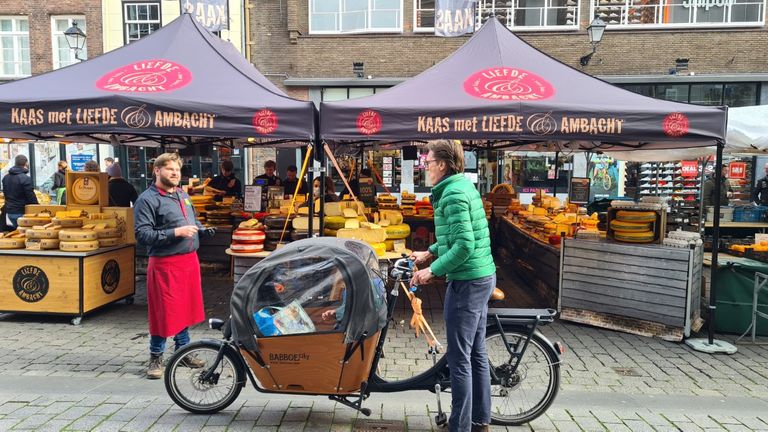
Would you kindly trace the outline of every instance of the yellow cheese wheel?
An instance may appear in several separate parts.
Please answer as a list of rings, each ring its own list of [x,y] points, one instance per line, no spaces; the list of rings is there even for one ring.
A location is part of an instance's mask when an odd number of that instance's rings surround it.
[[[386,251],[393,251],[394,249],[394,240],[385,240]]]
[[[25,247],[25,238],[0,238],[0,249],[20,249]]]
[[[16,224],[20,227],[30,227],[47,224],[51,222],[51,218],[41,217],[19,217]]]
[[[72,196],[76,202],[69,204],[75,204],[90,205],[97,204],[99,200],[99,180],[93,177],[80,177],[73,182],[72,187]]]
[[[366,228],[350,229],[344,228],[338,230],[336,236],[340,238],[354,239],[364,241],[370,243],[383,243],[387,238],[386,231],[382,228]]]
[[[25,245],[27,249],[39,250],[58,249],[60,244],[60,240],[56,239],[46,238],[42,238],[38,239],[26,239]]]
[[[122,238],[118,237],[113,237],[115,238],[100,238],[98,239],[99,247],[107,247],[116,246],[122,244]]]
[[[101,239],[102,238],[109,238],[120,237],[122,234],[121,230],[114,228],[97,228],[93,230],[97,233],[97,238]]]
[[[610,223],[610,228],[617,232],[641,232],[650,231],[651,227],[651,223],[645,222],[629,222],[621,220],[612,220]]]
[[[383,256],[386,252],[386,247],[385,243],[381,242],[382,243],[374,243],[370,244],[377,256]]]
[[[91,240],[89,241],[60,241],[59,248],[63,251],[78,251],[78,252],[95,250],[99,248],[99,240]]]
[[[641,211],[621,210],[616,212],[616,220],[624,221],[629,222],[656,222],[656,212],[650,211]]]
[[[325,228],[333,230],[337,230],[345,227],[346,218],[342,216],[326,216],[324,221],[325,223]]]
[[[58,230],[42,229],[29,229],[25,231],[25,237],[32,239],[58,239],[59,232]]]
[[[337,230],[335,229],[330,229],[326,227],[324,230],[324,236],[336,237],[337,233]]]
[[[397,224],[395,225],[390,225],[385,228],[387,235],[387,240],[402,239],[407,238],[410,234],[411,230],[409,225],[405,224]]]
[[[54,224],[66,228],[73,228],[82,227],[84,223],[84,218],[56,218],[52,219]]]
[[[73,241],[81,242],[94,241],[98,239],[98,235],[96,231],[88,230],[67,229],[63,229],[59,231],[59,239],[66,242]]]
[[[618,241],[636,243],[649,243],[654,241],[654,236],[653,232],[649,231],[644,231],[640,232],[614,232],[614,239]]]

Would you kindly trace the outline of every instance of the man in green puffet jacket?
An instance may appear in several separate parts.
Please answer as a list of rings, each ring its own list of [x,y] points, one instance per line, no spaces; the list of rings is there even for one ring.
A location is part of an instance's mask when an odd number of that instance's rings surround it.
[[[450,432],[487,431],[490,420],[491,401],[490,380],[485,343],[485,327],[488,309],[487,304],[496,283],[495,265],[491,253],[490,235],[481,197],[475,187],[463,174],[464,166],[463,149],[459,141],[437,140],[428,144],[429,151],[425,164],[428,177],[433,184],[432,197],[437,243],[430,246],[428,251],[413,253],[411,257],[418,265],[436,256],[430,267],[417,271],[411,281],[411,286],[427,283],[435,276],[445,276],[447,280],[444,314],[446,324],[447,358],[451,374],[452,407],[449,425]]]

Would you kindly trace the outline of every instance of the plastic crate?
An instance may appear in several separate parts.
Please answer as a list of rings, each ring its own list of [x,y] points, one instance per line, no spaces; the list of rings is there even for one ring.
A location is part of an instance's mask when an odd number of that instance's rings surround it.
[[[733,214],[733,222],[762,222],[766,220],[766,216],[768,213],[768,207],[764,206],[741,206],[735,208]]]

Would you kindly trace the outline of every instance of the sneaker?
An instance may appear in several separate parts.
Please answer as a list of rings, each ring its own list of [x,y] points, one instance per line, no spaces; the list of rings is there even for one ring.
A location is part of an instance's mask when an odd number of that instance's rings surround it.
[[[160,379],[163,375],[163,359],[162,355],[151,355],[146,375],[148,379]]]
[[[182,359],[179,364],[184,367],[192,368],[192,369],[205,367],[206,363],[205,361],[200,359],[195,355],[189,355]]]

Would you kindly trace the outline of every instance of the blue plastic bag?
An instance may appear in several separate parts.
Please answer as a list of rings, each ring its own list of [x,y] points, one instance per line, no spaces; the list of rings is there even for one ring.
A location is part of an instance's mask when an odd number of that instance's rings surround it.
[[[263,336],[276,336],[281,335],[281,333],[274,324],[274,320],[270,311],[270,310],[275,308],[265,307],[253,314],[253,316],[255,321],[259,329]]]

